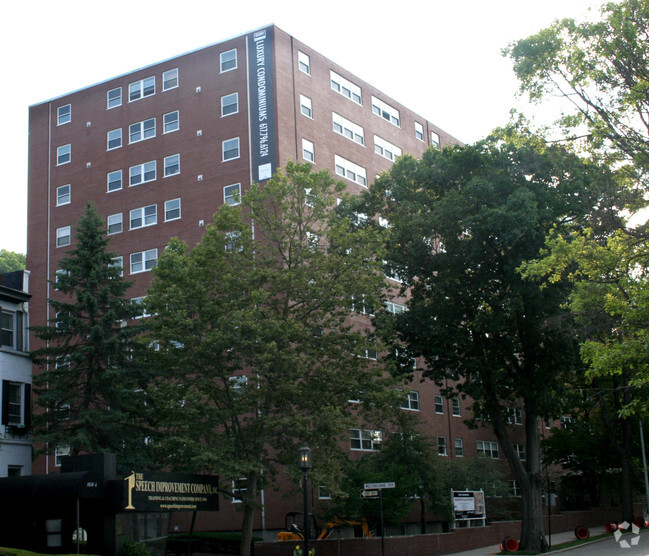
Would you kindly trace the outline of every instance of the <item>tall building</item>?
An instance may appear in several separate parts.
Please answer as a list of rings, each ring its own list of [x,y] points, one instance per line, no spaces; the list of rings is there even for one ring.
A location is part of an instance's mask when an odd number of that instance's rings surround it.
[[[30,475],[32,466],[31,411],[31,364],[27,329],[29,325],[29,272],[21,270],[0,275],[0,415],[0,429],[2,436],[0,442],[0,477]]]
[[[273,25],[138,70],[30,107],[28,265],[32,274],[32,323],[43,324],[50,316],[47,302],[60,260],[74,240],[74,226],[90,201],[104,217],[112,251],[118,254],[125,276],[134,283],[130,296],[144,296],[159,254],[174,235],[192,245],[199,241],[205,226],[222,205],[235,202],[255,182],[264,181],[290,160],[310,161],[316,169],[326,168],[345,182],[351,194],[368,188],[376,175],[385,170],[404,152],[419,157],[427,150],[458,142],[454,137]],[[482,453],[498,459],[498,445],[488,431],[469,431],[461,422],[469,414],[465,401],[445,399],[432,384],[414,387],[403,410],[420,412],[430,427],[429,434],[437,439],[440,456],[461,457]],[[256,529],[282,528],[285,510],[295,509],[277,496],[274,515],[263,511]],[[350,431],[349,450],[366,451],[373,449],[371,434],[359,428]],[[61,463],[56,455],[36,463],[36,472],[51,472]],[[394,302],[393,309],[398,312],[403,307]]]

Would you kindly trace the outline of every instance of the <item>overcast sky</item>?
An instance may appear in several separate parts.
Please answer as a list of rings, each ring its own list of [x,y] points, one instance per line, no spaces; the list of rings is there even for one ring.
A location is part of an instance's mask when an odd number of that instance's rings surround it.
[[[486,136],[493,128],[507,123],[511,107],[525,108],[523,102],[515,98],[517,86],[509,61],[500,54],[506,44],[534,33],[556,19],[565,17],[584,18],[589,7],[601,5],[601,0],[455,0],[397,0],[381,2],[334,0],[310,2],[287,0],[173,0],[114,0],[104,3],[87,0],[16,0],[3,5],[3,29],[0,37],[5,85],[0,88],[0,98],[4,113],[4,131],[0,136],[1,152],[5,153],[5,172],[0,183],[0,248],[26,253],[28,107],[124,73],[233,37],[272,23],[468,144]]]

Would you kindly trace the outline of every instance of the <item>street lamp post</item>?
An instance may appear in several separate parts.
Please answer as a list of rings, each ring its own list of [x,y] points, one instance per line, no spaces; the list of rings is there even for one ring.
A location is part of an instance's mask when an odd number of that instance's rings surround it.
[[[304,511],[304,549],[303,556],[310,556],[309,547],[309,524],[308,501],[308,488],[307,479],[308,471],[312,468],[311,451],[310,447],[301,447],[298,452],[299,454],[299,466],[303,473],[303,489]]]

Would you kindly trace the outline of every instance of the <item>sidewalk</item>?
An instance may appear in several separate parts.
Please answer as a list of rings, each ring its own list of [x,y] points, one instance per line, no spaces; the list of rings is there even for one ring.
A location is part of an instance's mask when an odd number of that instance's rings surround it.
[[[454,556],[484,556],[498,554],[500,553],[500,545],[493,545],[471,550],[455,553]],[[551,539],[552,547],[575,540],[576,538],[573,531],[565,531],[567,532],[555,533],[552,534]],[[604,526],[595,527],[589,528],[591,537],[597,536],[605,532]],[[549,554],[560,553],[561,551],[552,550],[544,554]],[[547,535],[545,540],[548,540]]]

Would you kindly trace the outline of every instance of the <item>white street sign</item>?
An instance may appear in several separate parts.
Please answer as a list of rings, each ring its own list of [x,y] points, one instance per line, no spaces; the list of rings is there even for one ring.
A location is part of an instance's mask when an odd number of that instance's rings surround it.
[[[395,488],[395,485],[396,486],[394,482],[384,482],[382,483],[365,483],[364,485],[364,489],[367,490],[380,489],[384,489]]]

